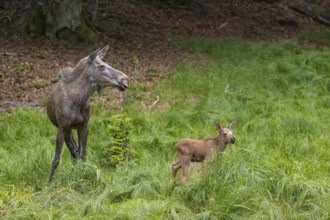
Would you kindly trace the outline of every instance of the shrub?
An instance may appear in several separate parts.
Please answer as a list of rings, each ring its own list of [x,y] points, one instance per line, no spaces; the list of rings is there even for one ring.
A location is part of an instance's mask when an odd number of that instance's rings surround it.
[[[130,134],[133,128],[132,119],[130,118],[125,114],[115,115],[110,117],[105,120],[106,124],[106,132],[111,138],[111,142],[107,145],[105,147],[103,151],[104,158],[106,166],[113,168],[127,160],[132,160],[134,152],[129,146],[129,140]]]

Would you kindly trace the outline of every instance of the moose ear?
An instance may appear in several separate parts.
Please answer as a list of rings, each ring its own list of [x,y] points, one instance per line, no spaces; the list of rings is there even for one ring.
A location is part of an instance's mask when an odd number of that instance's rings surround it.
[[[216,129],[220,132],[222,128],[220,124],[221,123],[216,123]]]
[[[232,130],[236,127],[236,121],[234,121],[230,123],[228,127],[231,131]]]
[[[99,56],[100,59],[103,59],[107,53],[107,52],[109,48],[108,44],[107,46],[106,46],[98,51],[97,56]]]
[[[98,56],[98,54],[100,50],[101,49],[97,49],[97,50],[91,53],[88,57],[88,62],[91,63],[95,60],[96,56]]]

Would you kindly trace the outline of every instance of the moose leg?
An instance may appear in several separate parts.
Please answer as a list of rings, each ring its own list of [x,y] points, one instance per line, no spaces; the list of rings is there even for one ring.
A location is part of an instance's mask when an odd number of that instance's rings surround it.
[[[71,133],[71,140],[73,147],[74,145],[74,149],[75,151],[77,156],[78,156],[79,150],[78,146],[75,141],[74,137]]]
[[[183,170],[182,173],[181,180],[182,182],[186,182],[188,178],[189,171],[189,167],[191,159],[190,157],[182,157],[181,160],[181,165]]]
[[[177,172],[181,167],[181,163],[180,160],[178,161],[172,165],[172,175],[173,179],[175,179]]]
[[[54,159],[52,165],[51,171],[49,179],[49,184],[52,181],[55,171],[59,163],[60,159],[61,152],[63,144],[64,136],[64,134],[63,129],[59,128],[57,133],[56,146]]]
[[[202,179],[205,179],[205,173],[207,169],[208,165],[208,160],[204,160],[206,161],[203,161],[201,165],[200,174]]]
[[[212,156],[208,155],[206,156],[204,161],[202,161],[201,168],[200,170],[202,178],[206,177],[205,176],[204,173],[205,175],[205,172],[207,169],[209,165],[211,157]]]
[[[78,129],[79,150],[79,158],[83,160],[84,162],[86,159],[86,149],[88,134],[89,130],[88,126],[88,122],[87,121],[84,125],[79,128]]]
[[[78,149],[77,144],[76,144],[73,136],[72,133],[71,128],[69,131],[65,133],[64,138],[66,144],[69,149],[73,162],[75,162],[78,156]]]

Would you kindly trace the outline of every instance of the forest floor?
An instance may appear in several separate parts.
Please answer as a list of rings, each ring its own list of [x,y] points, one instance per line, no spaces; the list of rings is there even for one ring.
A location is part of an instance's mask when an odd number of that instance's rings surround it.
[[[99,6],[97,24],[106,30],[105,37],[93,45],[73,44],[59,40],[50,40],[43,37],[32,38],[23,32],[24,20],[31,10],[34,1],[13,1],[1,1],[0,12],[0,113],[20,106],[31,107],[42,106],[57,79],[57,71],[66,66],[73,66],[81,59],[97,48],[109,44],[110,49],[105,61],[124,72],[134,80],[157,82],[157,76],[163,76],[168,70],[184,60],[193,59],[192,55],[179,49],[174,42],[178,39],[186,37],[201,37],[217,39],[232,37],[248,41],[254,41],[259,40],[272,42],[284,39],[296,39],[301,45],[308,44],[302,36],[309,31],[324,27],[310,18],[297,13],[285,7],[285,1],[265,1],[277,3],[267,3],[263,1],[249,0],[208,0],[176,1],[128,0],[100,1]]]

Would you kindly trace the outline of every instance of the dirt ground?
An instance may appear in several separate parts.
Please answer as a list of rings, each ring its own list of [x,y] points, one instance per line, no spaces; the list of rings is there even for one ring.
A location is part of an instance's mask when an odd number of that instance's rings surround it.
[[[139,80],[152,80],[166,73],[167,70],[185,59],[190,59],[191,55],[178,49],[172,45],[173,40],[182,37],[203,37],[216,39],[230,37],[251,41],[259,40],[274,41],[285,38],[298,38],[310,26],[321,26],[318,23],[307,17],[289,10],[279,1],[267,1],[277,3],[265,3],[264,1],[250,0],[191,0],[189,4],[177,4],[181,1],[167,0],[124,0],[100,1],[99,6],[97,23],[106,30],[106,36],[94,45],[72,44],[58,40],[50,40],[43,37],[32,38],[23,33],[24,18],[29,14],[33,4],[33,0],[20,1],[16,0],[10,1],[0,0],[0,113],[20,106],[31,107],[41,106],[45,103],[47,96],[57,79],[57,71],[66,66],[74,66],[76,62],[97,48],[109,44],[110,49],[105,61],[124,72],[134,80],[139,76]]]

